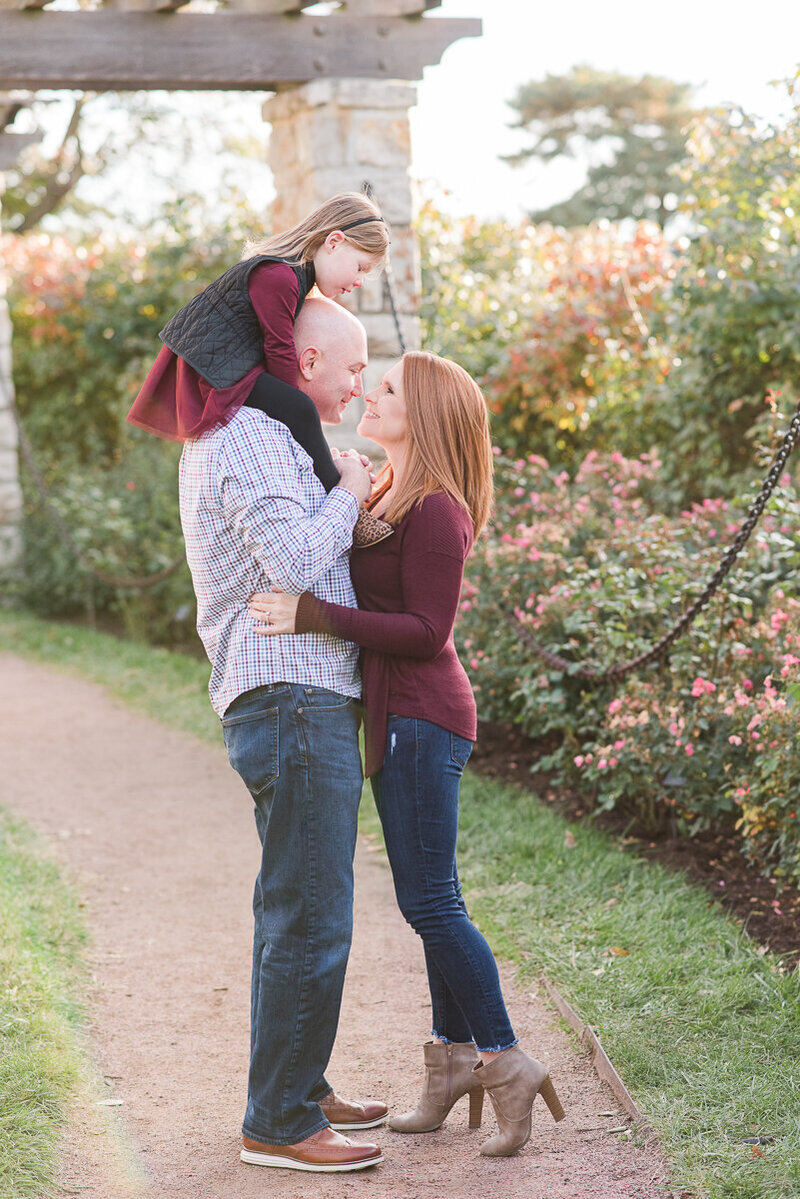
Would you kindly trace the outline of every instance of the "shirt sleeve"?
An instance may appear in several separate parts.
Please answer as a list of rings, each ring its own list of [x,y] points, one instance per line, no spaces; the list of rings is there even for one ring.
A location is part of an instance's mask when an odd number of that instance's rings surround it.
[[[231,427],[220,458],[218,487],[223,510],[245,546],[271,583],[290,593],[306,591],[351,547],[353,528],[360,507],[354,494],[342,487],[336,487],[328,494],[315,514],[310,517],[304,503],[302,475],[287,431],[280,432],[277,424],[259,421]]]
[[[422,659],[432,659],[440,653],[450,638],[461,594],[464,563],[471,544],[471,538],[462,521],[428,513],[426,518],[419,517],[406,532],[401,555],[402,612],[387,613],[358,610],[319,600],[310,594],[301,596],[296,618],[295,633],[316,632],[329,633],[369,649],[389,654]]]
[[[288,264],[267,262],[260,265],[251,272],[248,282],[248,290],[251,302],[262,329],[264,358],[268,372],[288,384],[297,386],[297,356],[293,333],[295,313],[299,295],[299,284],[294,271]]]

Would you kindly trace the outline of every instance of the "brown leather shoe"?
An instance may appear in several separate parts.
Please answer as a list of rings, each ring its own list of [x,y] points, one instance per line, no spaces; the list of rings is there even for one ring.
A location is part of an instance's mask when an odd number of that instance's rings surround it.
[[[358,1102],[342,1099],[332,1091],[318,1103],[333,1129],[346,1132],[354,1130],[367,1129],[378,1126],[386,1120],[388,1113],[388,1105],[375,1101]]]
[[[245,1163],[315,1172],[342,1172],[359,1170],[383,1162],[383,1156],[379,1147],[373,1144],[358,1144],[327,1127],[296,1144],[287,1146],[269,1145],[244,1137],[240,1158]]]

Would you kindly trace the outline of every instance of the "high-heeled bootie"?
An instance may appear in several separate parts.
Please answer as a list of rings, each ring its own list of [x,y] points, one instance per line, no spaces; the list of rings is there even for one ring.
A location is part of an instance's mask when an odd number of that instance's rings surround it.
[[[519,1046],[515,1045],[499,1054],[490,1061],[479,1063],[473,1070],[474,1077],[480,1081],[490,1098],[500,1131],[480,1147],[480,1152],[487,1156],[511,1156],[526,1144],[531,1135],[531,1110],[536,1097],[540,1092],[555,1121],[563,1119],[565,1113],[559,1101],[546,1067],[536,1060],[528,1057]]]
[[[444,1043],[440,1041],[430,1041],[423,1046],[425,1069],[425,1082],[422,1096],[415,1110],[392,1118],[387,1122],[390,1129],[405,1133],[416,1133],[432,1131],[440,1127],[455,1103],[469,1093],[469,1128],[480,1127],[484,1092],[472,1069],[479,1061],[474,1043]]]

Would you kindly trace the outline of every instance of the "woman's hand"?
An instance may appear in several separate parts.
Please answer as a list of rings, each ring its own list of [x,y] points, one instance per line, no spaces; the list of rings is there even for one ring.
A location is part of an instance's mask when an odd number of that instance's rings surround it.
[[[257,634],[265,636],[293,634],[295,630],[295,620],[299,599],[298,595],[279,592],[270,592],[266,593],[254,593],[248,602],[248,612],[257,623],[255,630]]]

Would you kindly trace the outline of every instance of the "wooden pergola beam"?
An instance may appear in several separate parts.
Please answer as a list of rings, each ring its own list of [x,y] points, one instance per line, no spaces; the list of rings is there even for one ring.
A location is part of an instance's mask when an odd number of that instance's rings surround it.
[[[420,80],[424,66],[437,63],[447,46],[459,38],[481,35],[479,19],[459,19],[349,16],[337,13],[325,17],[219,12],[207,15],[161,12],[3,10],[0,14],[0,88],[60,88],[94,90],[182,89],[201,90],[274,90],[278,85],[330,77]]]

